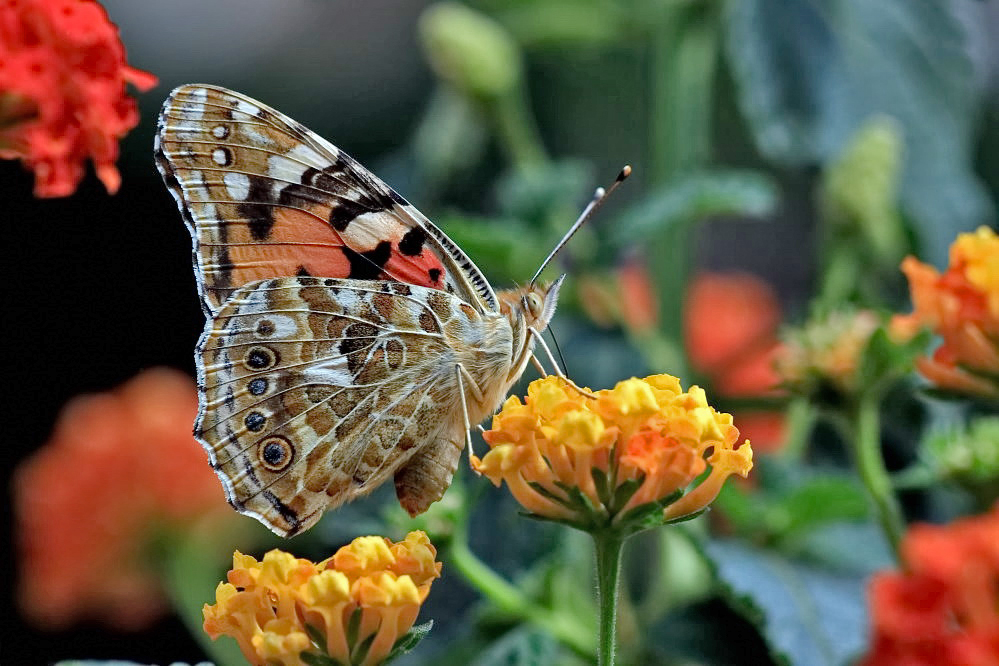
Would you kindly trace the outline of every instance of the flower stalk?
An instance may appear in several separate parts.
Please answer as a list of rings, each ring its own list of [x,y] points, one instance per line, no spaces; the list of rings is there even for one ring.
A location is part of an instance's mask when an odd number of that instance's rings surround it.
[[[597,592],[599,611],[599,631],[598,666],[613,666],[616,660],[618,595],[620,572],[621,554],[625,538],[615,530],[609,529],[592,533],[595,547],[597,578]]]
[[[878,410],[878,400],[870,396],[861,396],[852,419],[850,440],[857,469],[861,479],[873,503],[882,530],[896,557],[900,557],[899,549],[904,531],[904,523],[901,510],[893,490],[891,480],[885,467],[880,444],[880,418]]]

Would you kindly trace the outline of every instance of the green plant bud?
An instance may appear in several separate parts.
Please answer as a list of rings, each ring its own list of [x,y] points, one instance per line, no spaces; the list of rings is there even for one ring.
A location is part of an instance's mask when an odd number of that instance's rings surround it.
[[[485,101],[502,97],[514,91],[521,80],[522,62],[519,47],[504,28],[486,15],[457,3],[444,2],[430,6],[422,15],[420,21],[420,33],[424,49],[430,64],[436,75],[467,95]]]
[[[889,116],[875,116],[867,121],[853,136],[842,153],[826,169],[821,188],[821,204],[824,217],[830,224],[866,237],[879,256],[893,261],[905,251],[905,242],[898,212],[899,185],[903,142],[900,125]]]
[[[985,498],[989,502],[999,496],[999,417],[986,417],[975,420],[965,430],[950,430],[934,434],[925,440],[921,454],[925,463],[941,477],[951,479],[979,494],[986,492],[990,496]]]

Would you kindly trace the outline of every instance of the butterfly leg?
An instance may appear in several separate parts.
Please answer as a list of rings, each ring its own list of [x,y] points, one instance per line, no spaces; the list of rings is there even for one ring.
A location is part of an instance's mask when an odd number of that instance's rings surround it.
[[[548,373],[543,366],[536,356],[532,352],[530,359],[532,363],[542,377],[547,377]]]
[[[570,387],[586,397],[595,398],[590,391],[582,389],[572,380],[565,375],[558,365],[550,349],[539,331],[532,327],[528,327],[529,334],[533,335],[554,369],[556,375],[568,383]],[[534,354],[531,354],[532,361],[539,370],[543,376],[547,376],[540,362]]]
[[[470,464],[474,454],[471,433],[472,426],[469,419],[466,398],[466,380],[467,382],[467,387],[472,393],[474,398],[481,404],[483,400],[483,396],[480,388],[464,366],[459,363],[455,367],[456,376],[458,384],[464,422],[464,429]]]

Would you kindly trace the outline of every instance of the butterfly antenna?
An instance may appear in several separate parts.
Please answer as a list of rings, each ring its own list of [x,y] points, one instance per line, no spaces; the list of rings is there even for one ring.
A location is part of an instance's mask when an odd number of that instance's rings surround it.
[[[548,330],[549,332],[558,354],[563,372],[568,376],[569,372],[567,368],[566,363],[559,346],[555,333],[550,324],[549,323]]]
[[[578,230],[599,208],[614,190],[630,175],[632,170],[630,165],[625,165],[613,183],[606,190],[602,187],[597,188],[592,199],[584,209],[579,217],[546,258],[531,280],[530,285],[533,286],[537,279],[554,257],[565,245]]]

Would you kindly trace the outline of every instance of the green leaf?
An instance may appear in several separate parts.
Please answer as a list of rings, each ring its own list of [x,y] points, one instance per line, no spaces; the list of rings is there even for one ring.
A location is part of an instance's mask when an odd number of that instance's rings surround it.
[[[526,626],[521,626],[507,633],[476,659],[471,666],[548,666],[556,662],[561,651],[558,643],[548,634]]]
[[[901,185],[902,205],[916,224],[924,248],[931,251],[930,260],[942,264],[946,248],[958,231],[974,227],[989,215],[989,203],[972,170],[972,143],[977,115],[974,74],[966,42],[966,32],[954,12],[954,3],[931,0],[840,0],[836,2],[811,2],[803,0],[743,0],[727,3],[726,38],[729,66],[738,87],[739,103],[762,154],[791,165],[827,161],[839,153],[852,134],[869,118],[880,113],[896,119],[906,146]]]
[[[706,543],[705,550],[715,564],[717,577],[731,605],[756,624],[773,652],[792,664],[807,664],[815,666],[841,666],[866,647],[868,623],[865,605],[864,576],[857,574],[836,574],[734,541],[725,540]]]
[[[783,497],[771,507],[771,511],[780,511],[786,521],[781,530],[783,536],[815,529],[821,525],[834,522],[862,520],[868,516],[868,502],[864,490],[852,479],[844,477],[822,476],[808,481],[803,485]]]
[[[386,658],[385,663],[389,662],[401,655],[412,651],[429,633],[433,626],[433,619],[426,622],[412,627],[404,636],[397,640],[392,650]]]
[[[879,390],[884,388],[887,384],[912,370],[915,357],[925,351],[930,335],[924,332],[903,343],[897,343],[891,340],[883,324],[871,336],[861,355],[857,372],[858,386],[868,390]]]
[[[758,172],[746,171],[708,171],[685,176],[657,189],[626,211],[611,225],[610,242],[619,247],[647,241],[675,225],[687,223],[712,216],[723,215],[765,216],[772,212],[778,199],[776,187],[770,178]]]

